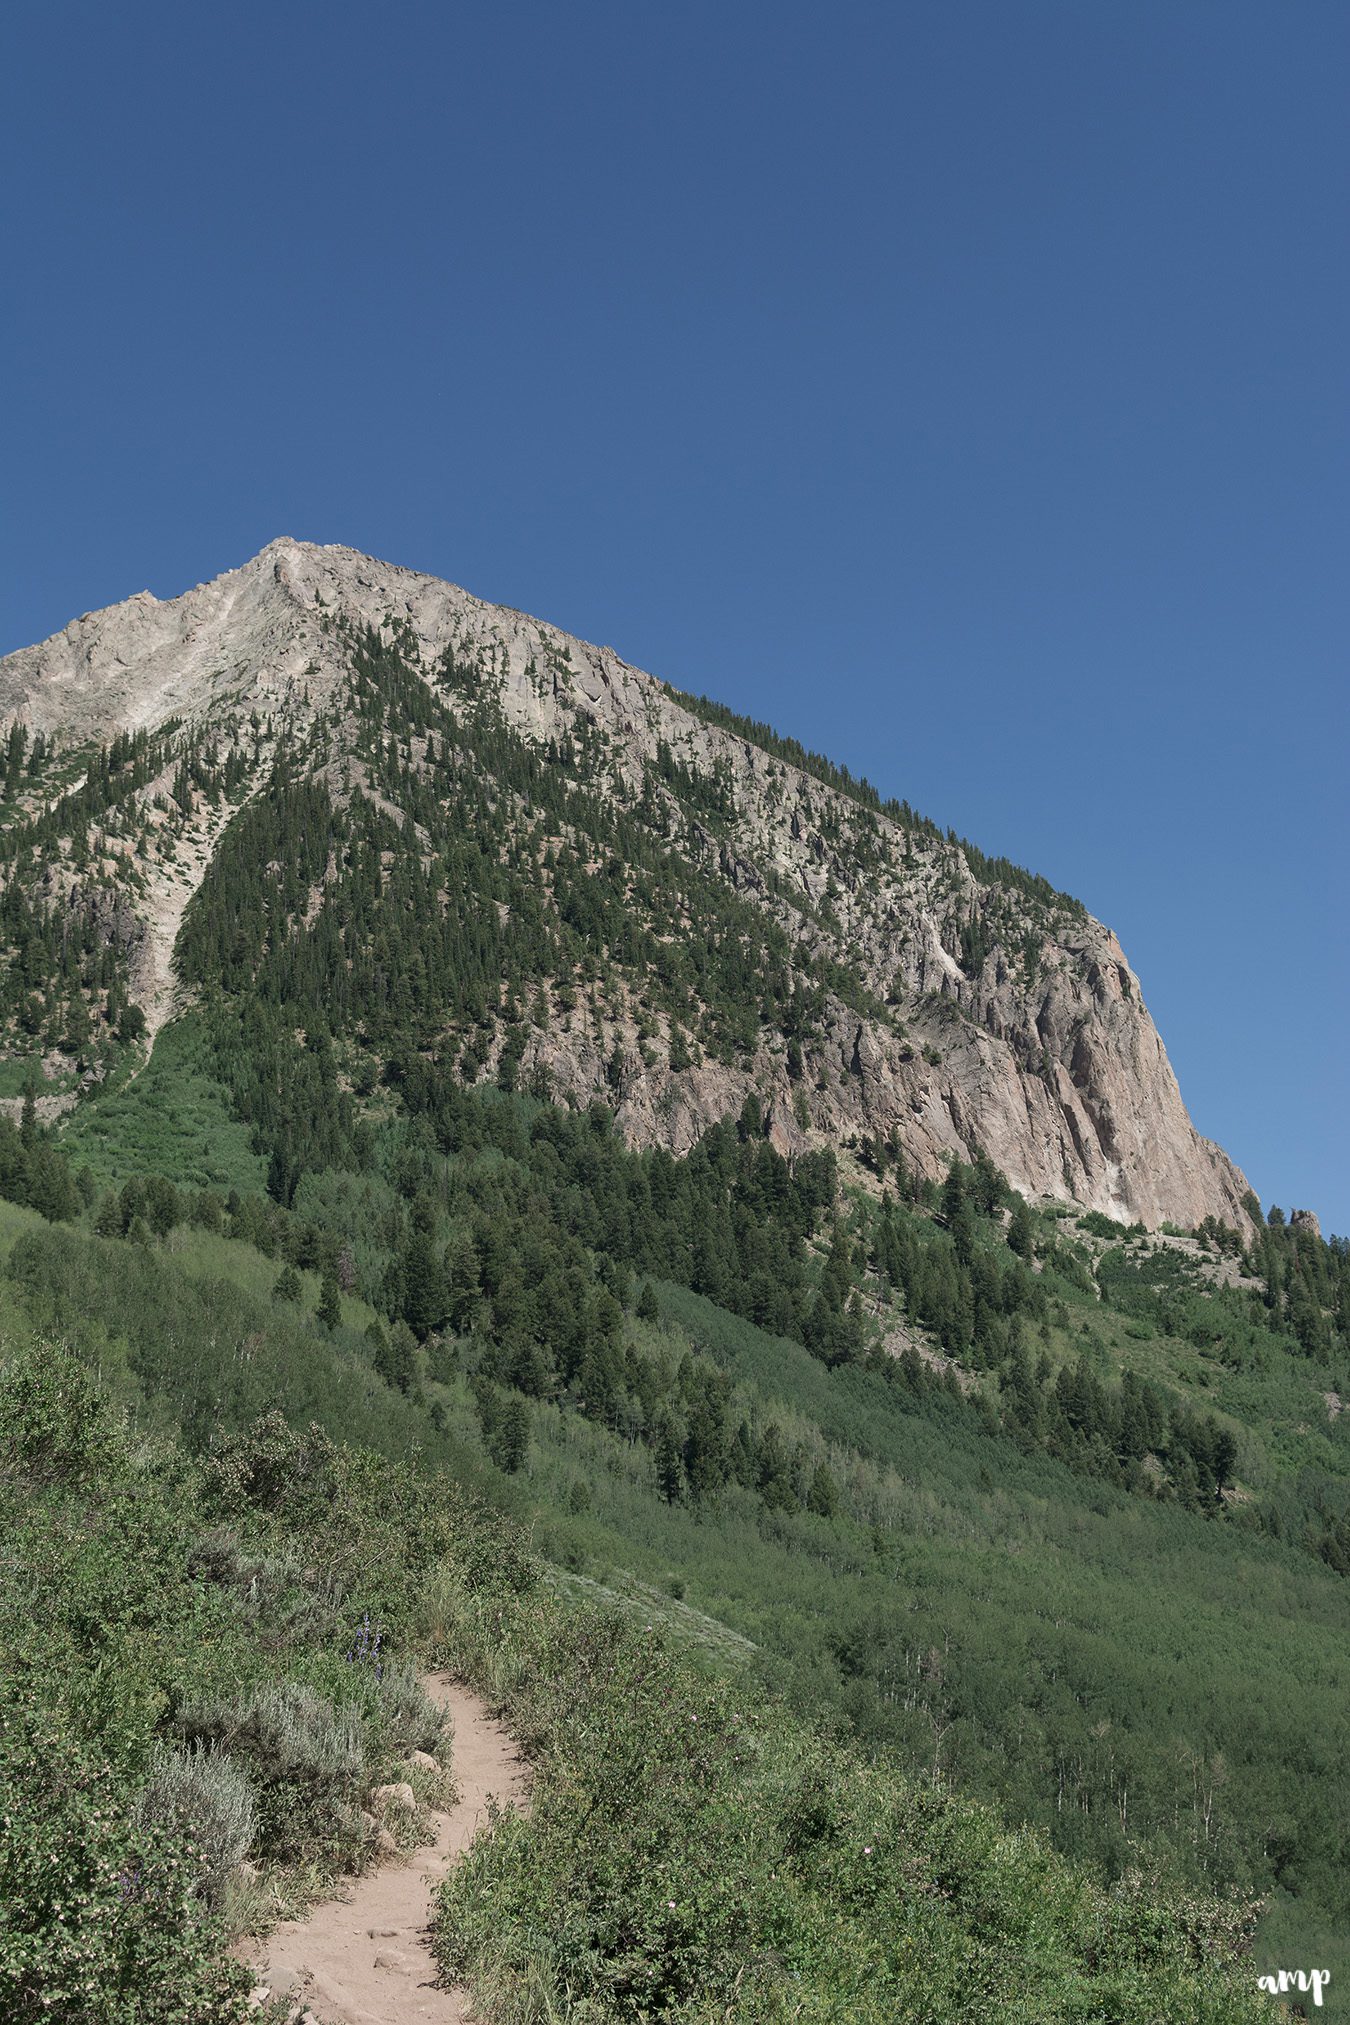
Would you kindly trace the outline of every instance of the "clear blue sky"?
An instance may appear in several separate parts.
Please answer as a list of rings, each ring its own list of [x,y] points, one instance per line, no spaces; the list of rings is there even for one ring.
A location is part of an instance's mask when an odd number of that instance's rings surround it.
[[[941,0],[883,5],[394,4],[46,5],[11,10],[0,51],[0,151],[5,179],[0,651],[145,586],[165,596],[240,562],[277,533],[350,543],[547,617],[804,738],[935,817],[1076,891],[1125,941],[1200,1128],[1230,1148],[1266,1202],[1316,1207],[1326,1228],[1347,1232],[1347,640],[1350,8],[1343,1]]]

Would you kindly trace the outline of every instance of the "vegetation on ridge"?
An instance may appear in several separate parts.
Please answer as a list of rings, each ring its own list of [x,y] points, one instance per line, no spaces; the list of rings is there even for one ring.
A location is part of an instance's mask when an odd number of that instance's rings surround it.
[[[779,734],[766,723],[745,716],[704,695],[686,692],[666,683],[665,692],[683,708],[704,721],[736,735],[904,829],[936,842],[945,838],[937,823],[913,811],[907,800],[882,797],[866,778],[855,777],[849,769],[803,746],[797,739]],[[1003,886],[1046,909],[1061,911],[1073,918],[1084,918],[1087,911],[1080,900],[1056,890],[1047,880],[1001,856],[989,856],[949,828],[945,841],[960,848],[974,877],[982,883]]]

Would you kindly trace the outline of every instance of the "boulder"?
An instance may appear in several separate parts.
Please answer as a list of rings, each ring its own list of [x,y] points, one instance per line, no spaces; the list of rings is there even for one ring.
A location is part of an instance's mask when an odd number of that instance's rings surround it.
[[[381,1811],[396,1806],[412,1813],[417,1807],[416,1797],[410,1784],[405,1781],[387,1783],[375,1788],[371,1799]]]

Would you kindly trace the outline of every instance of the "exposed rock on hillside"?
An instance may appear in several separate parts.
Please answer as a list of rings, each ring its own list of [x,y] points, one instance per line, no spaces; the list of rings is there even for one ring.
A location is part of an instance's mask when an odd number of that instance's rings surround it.
[[[576,1007],[557,1002],[524,1047],[523,1069],[578,1097],[605,1096],[631,1140],[686,1150],[705,1126],[759,1093],[772,1137],[783,1150],[852,1136],[897,1141],[921,1169],[936,1176],[950,1154],[986,1151],[1024,1192],[1073,1199],[1124,1220],[1243,1223],[1246,1181],[1222,1152],[1195,1132],[1134,974],[1112,932],[1042,882],[988,861],[771,736],[680,696],[613,653],[439,581],[338,548],[278,540],[242,568],[166,603],[143,593],[0,662],[0,720],[21,720],[74,758],[117,732],[203,727],[240,756],[234,802],[182,812],[172,798],[173,730],[164,742],[164,770],[140,791],[146,819],[167,827],[173,844],[126,865],[109,843],[103,874],[118,890],[115,932],[136,950],[152,1030],[174,999],[169,950],[184,910],[232,817],[283,751],[351,795],[363,792],[360,768],[344,758],[354,628],[376,628],[432,686],[451,668],[472,669],[515,737],[548,747],[583,733],[597,788],[619,805],[660,811],[671,854],[714,875],[790,938],[794,974],[822,994],[822,1012],[794,1057],[785,1034],[764,1027],[736,1054],[673,1066],[670,1021],[644,1016],[642,978],[626,977]]]

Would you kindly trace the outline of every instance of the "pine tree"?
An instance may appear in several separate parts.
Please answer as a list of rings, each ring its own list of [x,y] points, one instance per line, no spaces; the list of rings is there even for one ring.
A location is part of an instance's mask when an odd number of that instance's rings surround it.
[[[728,1472],[726,1433],[722,1415],[712,1401],[705,1398],[697,1403],[691,1413],[682,1455],[691,1496],[696,1504],[713,1495],[726,1483]]]
[[[155,1234],[163,1239],[181,1219],[181,1206],[177,1190],[171,1182],[160,1176],[151,1176],[145,1182],[145,1214]]]
[[[769,1423],[765,1429],[759,1445],[757,1477],[759,1492],[769,1507],[792,1509],[797,1502],[790,1479],[790,1461],[780,1431],[775,1423]]]
[[[527,1458],[530,1438],[530,1418],[528,1406],[522,1398],[515,1396],[508,1400],[501,1413],[496,1432],[494,1458],[499,1468],[508,1474],[515,1474],[522,1468]]]
[[[673,1421],[668,1414],[663,1414],[658,1427],[656,1445],[656,1473],[658,1489],[667,1503],[674,1504],[681,1501],[684,1485],[684,1476],[680,1445]]]
[[[472,1242],[467,1233],[460,1231],[454,1236],[447,1248],[444,1261],[446,1297],[446,1318],[453,1329],[463,1332],[471,1325],[474,1309],[480,1297],[478,1263]]]
[[[323,1274],[319,1302],[316,1312],[318,1320],[331,1332],[339,1326],[342,1318],[341,1293],[335,1274],[331,1270]]]
[[[838,1508],[838,1491],[832,1475],[824,1463],[815,1466],[807,1498],[807,1510],[818,1516],[828,1519],[834,1517]]]
[[[67,1159],[57,1149],[45,1144],[36,1144],[28,1155],[27,1201],[49,1221],[68,1221],[76,1216],[81,1206]]]
[[[416,1338],[421,1341],[445,1323],[448,1301],[445,1276],[430,1231],[416,1227],[410,1234],[401,1256],[402,1278],[402,1315]]]
[[[1029,1262],[1032,1257],[1034,1245],[1032,1217],[1026,1203],[1020,1196],[1014,1204],[1006,1240],[1009,1247],[1016,1255]]]
[[[35,1077],[31,1071],[25,1081],[20,1128],[20,1139],[25,1151],[31,1151],[37,1141],[38,1131],[36,1111]]]
[[[94,1218],[94,1233],[103,1238],[121,1238],[124,1228],[120,1205],[116,1196],[109,1192],[102,1197]]]

